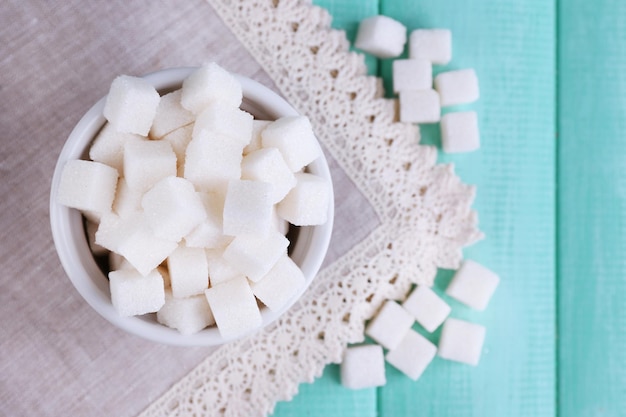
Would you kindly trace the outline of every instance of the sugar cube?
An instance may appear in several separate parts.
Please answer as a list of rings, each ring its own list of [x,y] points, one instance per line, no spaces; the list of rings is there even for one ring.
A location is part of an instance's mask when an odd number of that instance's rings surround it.
[[[471,307],[480,311],[485,310],[500,281],[499,276],[492,271],[480,264],[472,260],[465,260],[453,278],[446,290],[446,294]]]
[[[75,209],[97,213],[97,218],[111,211],[117,185],[118,175],[117,170],[99,162],[79,160],[70,160],[64,166],[61,175],[56,198],[58,203]]]
[[[95,222],[87,220],[86,225],[86,232],[89,246],[91,250],[94,255],[105,255],[108,251],[107,249],[96,243],[96,239],[95,237],[99,224]]]
[[[415,321],[411,314],[393,300],[387,300],[383,305],[379,312],[370,322],[366,328],[365,334],[387,349],[395,349],[400,343]]]
[[[272,203],[277,203],[283,199],[287,194],[296,184],[296,178],[287,165],[278,149],[274,148],[265,148],[254,151],[243,157],[241,168],[241,178],[249,180],[263,181],[271,184],[272,188],[270,199]]]
[[[378,345],[373,344],[369,345],[353,346],[345,349],[341,365],[341,382],[344,387],[352,389],[361,389],[382,386],[386,384],[385,367],[383,351],[382,347]]]
[[[213,286],[226,281],[236,278],[245,277],[245,275],[235,268],[228,262],[224,259],[223,255],[224,249],[207,249],[206,253],[210,285]]]
[[[212,104],[205,108],[197,117],[195,121],[192,136],[195,138],[203,132],[210,135],[214,135],[226,137],[237,142],[240,146],[240,152],[243,152],[243,148],[250,142],[252,136],[253,126],[253,116],[250,114],[238,108],[232,108],[217,104]]]
[[[144,193],[135,189],[131,189],[124,178],[120,178],[118,182],[117,190],[114,202],[113,203],[113,211],[121,217],[128,217],[137,212],[142,211],[141,202]]]
[[[218,103],[228,107],[235,108],[239,107],[242,101],[242,89],[240,84],[235,77],[215,63],[209,63],[196,70],[185,79],[182,86],[181,105],[195,114],[199,113],[211,104]]]
[[[148,139],[137,134],[118,132],[112,124],[106,123],[94,140],[89,150],[89,156],[91,160],[103,163],[117,170],[119,175],[123,176],[123,166],[124,144],[130,141],[143,141]]]
[[[396,348],[389,351],[385,357],[387,362],[402,372],[414,381],[418,379],[436,355],[437,349],[435,345],[418,333],[410,329]]]
[[[223,231],[225,235],[235,236],[243,234],[249,234],[265,236],[269,233],[272,220],[272,207],[271,194],[273,189],[271,184],[259,181],[243,180],[231,180],[228,183],[224,205],[223,218]]]
[[[201,248],[189,248],[184,246],[180,246],[168,256],[167,261],[168,270],[170,275],[171,290],[174,297],[181,298],[202,294],[209,285],[209,274],[205,250]]]
[[[127,184],[130,188],[141,192],[145,192],[157,182],[162,179],[169,176],[175,176],[177,172],[176,167],[176,156],[170,144],[165,141],[131,141],[124,144],[124,174]]]
[[[439,121],[441,117],[441,112],[438,92],[432,89],[410,91],[399,91],[400,117],[400,121],[408,123],[434,123]]]
[[[183,298],[177,298],[173,296],[171,291],[165,290],[165,302],[156,315],[158,322],[172,328],[177,329],[182,335],[189,335],[197,333],[201,330],[211,325],[215,322],[206,298],[204,294]]]
[[[444,323],[439,344],[438,355],[443,358],[476,366],[479,362],[484,341],[486,330],[484,326],[462,320],[452,318],[448,318]]]
[[[159,181],[143,196],[141,204],[148,222],[156,237],[171,241],[178,242],[206,219],[207,215],[204,205],[199,195],[195,190],[192,183],[186,179],[174,176],[169,176]]]
[[[452,40],[451,31],[447,29],[418,29],[411,32],[409,39],[409,58],[419,58],[428,60],[434,64],[443,65],[447,64],[451,60],[452,54]]]
[[[261,149],[262,145],[262,141],[261,134],[265,127],[271,123],[271,121],[254,119],[253,121],[251,138],[249,143],[245,147],[242,154],[246,155],[256,150]]]
[[[127,235],[128,228],[141,217],[139,213],[131,215],[126,218],[122,218],[114,213],[107,213],[101,217],[95,235],[95,243],[109,250],[117,253],[119,251],[119,247]]]
[[[288,239],[280,233],[272,231],[265,237],[261,237],[254,235],[240,235],[234,238],[232,242],[225,248],[223,255],[224,259],[236,269],[246,276],[252,281],[258,281],[265,276],[282,256],[286,254],[289,243]]]
[[[161,97],[149,134],[151,139],[160,139],[177,129],[187,125],[194,121],[194,114],[182,106],[180,101],[181,99],[182,91],[178,89]]]
[[[194,127],[194,123],[192,123],[177,129],[169,133],[162,138],[165,141],[169,142],[173,150],[176,155],[178,168],[184,167],[185,156],[186,150],[188,145],[192,139],[192,132]]]
[[[288,222],[279,216],[277,212],[276,206],[275,205],[272,209],[272,225],[273,229],[277,231],[283,235],[287,235],[289,231],[289,222]]]
[[[160,100],[159,94],[156,90],[149,82],[144,79],[125,75],[121,75],[114,79],[110,87],[103,111],[104,117],[114,126],[117,131],[147,136],[155,116],[157,107]]]
[[[280,151],[286,163],[293,172],[297,172],[320,156],[322,152],[314,134],[311,124],[308,118],[304,116],[287,116],[278,119],[267,125],[261,132],[262,144],[263,148],[275,147]]]
[[[412,59],[400,59],[394,60],[392,65],[393,79],[393,88],[396,93],[403,91],[414,90],[426,90],[431,89],[433,84],[432,71],[432,64],[427,60],[418,58]]]
[[[132,269],[123,269],[109,272],[109,283],[112,303],[118,313],[122,316],[132,316],[155,312],[159,310],[164,304],[164,286],[162,277],[157,270],[152,270],[149,274],[143,275]]]
[[[225,236],[222,231],[222,217],[225,195],[220,192],[214,192],[210,193],[204,192],[199,192],[198,194],[203,203],[207,215],[205,219],[188,234],[185,237],[186,246],[191,247],[214,248],[224,248],[232,239],[232,237]]]
[[[359,25],[354,47],[380,58],[391,58],[399,56],[403,51],[406,40],[406,27],[399,22],[387,16],[378,15],[362,20]]]
[[[280,216],[292,224],[299,226],[307,226],[323,224],[327,221],[327,215],[330,202],[331,186],[324,178],[308,173],[296,173],[296,185],[277,206],[277,211]]]
[[[403,302],[402,306],[410,313],[411,313],[418,323],[424,327],[429,332],[433,332],[440,326],[450,313],[451,309],[449,305],[444,301],[431,289],[424,285],[418,285],[411,293],[407,299]]]
[[[305,278],[299,267],[298,267],[285,252],[279,259],[269,272],[258,281],[250,284],[253,292],[257,298],[271,310],[278,311],[285,306],[290,299],[305,285]]]
[[[448,113],[442,116],[440,125],[442,146],[443,151],[447,153],[457,153],[474,151],[480,148],[480,141],[477,112],[472,111],[458,112]]]
[[[110,251],[108,254],[109,270],[111,271],[115,270],[128,269],[135,269],[124,257],[114,252]],[[162,271],[158,271],[162,274],[163,275]],[[165,276],[164,281],[165,283]]]
[[[245,277],[238,277],[213,286],[205,291],[205,295],[207,299],[221,336],[226,339],[231,339],[240,337],[262,326],[262,318],[256,300],[248,283]]]
[[[435,78],[434,82],[435,88],[439,93],[442,107],[471,103],[479,99],[479,92],[478,79],[473,69],[463,69],[440,73]]]

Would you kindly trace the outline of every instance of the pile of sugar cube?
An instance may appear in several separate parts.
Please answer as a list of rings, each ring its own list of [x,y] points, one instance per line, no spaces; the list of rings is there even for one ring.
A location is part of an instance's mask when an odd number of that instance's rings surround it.
[[[399,118],[401,122],[423,124],[440,122],[442,148],[444,152],[453,153],[476,151],[480,146],[477,112],[473,111],[451,111],[441,116],[441,107],[448,107],[475,102],[479,97],[478,77],[473,69],[464,69],[441,72],[433,79],[433,65],[447,65],[452,57],[452,37],[449,29],[417,29],[412,31],[409,38],[408,59],[397,59],[393,61],[393,90],[399,97]],[[355,44],[356,48],[380,58],[394,58],[402,55],[407,39],[407,28],[401,23],[387,16],[377,15],[364,20],[360,23]]]
[[[400,305],[396,301],[387,300],[373,319],[368,324],[364,333],[377,343],[353,346],[346,349],[341,365],[341,381],[344,386],[354,389],[382,386],[386,383],[385,368],[385,360],[391,365],[413,380],[417,380],[436,355],[445,359],[476,366],[479,362],[486,332],[485,326],[459,319],[450,317],[451,307],[429,287],[419,284]],[[476,310],[485,310],[499,282],[499,277],[489,269],[472,260],[465,260],[456,273],[445,291],[446,295]],[[443,324],[438,347],[412,328],[416,321],[425,331],[432,333]],[[385,356],[383,348],[388,350]]]
[[[89,160],[70,160],[62,171],[57,197],[58,203],[80,210],[86,218],[86,228],[92,252],[109,256],[109,281],[112,304],[121,316],[155,313],[158,322],[190,335],[214,324],[225,339],[236,338],[260,327],[262,322],[259,304],[278,312],[306,283],[301,271],[288,255],[289,240],[286,236],[289,226],[311,226],[326,223],[331,190],[327,180],[307,172],[306,166],[322,155],[308,118],[304,116],[283,117],[273,121],[255,120],[252,115],[240,109],[243,97],[242,88],[237,78],[213,62],[193,71],[178,89],[162,96],[145,79],[122,75],[112,82],[103,112],[107,122],[89,148]]]

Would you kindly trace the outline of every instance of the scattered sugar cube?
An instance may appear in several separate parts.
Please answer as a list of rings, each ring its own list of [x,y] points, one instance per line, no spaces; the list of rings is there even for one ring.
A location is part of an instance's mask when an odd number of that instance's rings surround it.
[[[194,138],[204,132],[210,135],[214,135],[223,136],[235,141],[240,145],[240,152],[242,152],[244,147],[249,143],[252,136],[253,126],[253,116],[250,114],[238,108],[232,108],[217,104],[212,104],[204,109],[197,117],[194,126],[192,136]]]
[[[124,178],[120,178],[118,182],[117,190],[114,202],[113,203],[113,211],[121,217],[128,217],[135,213],[142,211],[141,202],[144,193],[137,190],[131,189]]]
[[[223,338],[230,339],[245,335],[262,326],[262,318],[256,300],[248,283],[245,277],[239,277],[213,286],[205,291],[205,295],[207,299],[217,325],[219,331]]]
[[[236,278],[245,277],[241,272],[233,267],[224,259],[223,255],[224,249],[207,249],[206,253],[210,285],[213,286],[226,281]]]
[[[198,193],[202,201],[207,215],[205,220],[198,225],[188,234],[185,237],[186,246],[191,247],[214,248],[222,248],[229,244],[232,238],[224,235],[222,231],[222,217],[225,195],[219,192],[208,193],[202,192]]]
[[[118,132],[112,124],[106,123],[94,140],[89,150],[89,156],[91,160],[103,163],[117,170],[119,175],[123,176],[124,144],[130,141],[143,141],[148,139],[137,134]]]
[[[207,215],[204,205],[199,195],[195,190],[192,183],[182,177],[170,176],[159,181],[143,196],[141,204],[148,222],[153,231],[155,236],[171,241],[178,242],[206,219]]]
[[[271,203],[277,203],[283,199],[287,194],[296,184],[296,178],[287,165],[278,149],[274,148],[264,148],[250,153],[243,158],[241,166],[241,178],[249,180],[263,181],[271,184],[273,189],[270,197]]]
[[[432,65],[430,61],[423,59],[416,58],[414,59],[398,59],[393,61],[393,88],[395,93],[411,90],[426,90],[431,89],[433,84],[432,71]]]
[[[170,276],[171,290],[174,297],[181,298],[202,294],[209,285],[209,274],[205,250],[201,248],[188,248],[180,245],[176,250],[169,255],[167,259],[167,264]]]
[[[406,27],[399,22],[386,16],[378,15],[363,20],[360,22],[354,47],[379,58],[389,58],[396,57],[402,54],[407,38],[406,31]]]
[[[480,141],[477,112],[472,111],[458,112],[448,113],[442,116],[440,125],[442,146],[443,151],[447,153],[457,153],[474,151],[480,148]]]
[[[272,231],[265,237],[260,237],[256,235],[240,235],[234,238],[224,251],[223,256],[226,261],[236,269],[246,276],[252,281],[258,281],[267,274],[281,257],[287,253],[289,241],[285,236],[277,232]]]
[[[452,57],[452,40],[451,31],[447,29],[418,29],[411,32],[409,39],[409,58],[419,58],[428,60],[434,64],[443,65],[448,64]]]
[[[285,253],[279,259],[269,272],[258,281],[249,283],[255,296],[272,311],[278,311],[284,307],[287,303],[305,284],[305,278],[299,267],[293,262],[289,256]]]
[[[323,224],[327,221],[327,215],[330,202],[331,186],[327,180],[312,174],[306,173],[296,173],[296,185],[277,206],[277,211],[280,216],[292,224],[299,226],[307,226]]]
[[[196,114],[197,114],[213,103],[220,103],[221,105],[233,108],[237,108],[241,105],[242,99],[242,89],[240,84],[235,77],[215,63],[209,63],[196,70],[185,79],[182,86],[181,104],[185,108]]]
[[[165,141],[169,142],[177,158],[177,167],[179,168],[184,167],[185,156],[186,150],[188,145],[192,139],[192,134],[194,126],[194,123],[192,123],[177,129],[169,133],[162,138]]]
[[[184,168],[184,177],[190,180],[199,191],[217,191],[225,189],[229,180],[239,179],[241,175],[242,145],[228,137],[217,135],[212,135],[204,132],[192,139],[186,150]]]
[[[160,139],[177,129],[190,124],[194,121],[195,115],[181,105],[181,99],[182,91],[178,89],[161,97],[149,134],[152,139]]]
[[[56,198],[58,203],[73,208],[83,211],[89,211],[96,214],[97,218],[111,211],[117,185],[118,175],[117,170],[99,162],[79,160],[70,160],[64,165],[61,175]]]
[[[117,131],[127,133],[132,133],[144,136],[148,136],[160,99],[159,94],[154,87],[149,82],[144,79],[125,75],[121,75],[114,79],[110,87],[103,111],[104,117],[114,126]]]
[[[414,381],[418,379],[436,355],[437,349],[435,345],[418,333],[410,329],[396,348],[389,351],[385,358],[394,367],[402,372]]]
[[[395,349],[400,343],[415,321],[411,314],[398,304],[392,300],[388,300],[383,305],[379,312],[370,322],[366,328],[365,334],[387,349]]]
[[[266,182],[245,180],[230,180],[228,184],[224,205],[223,218],[223,233],[232,236],[236,236],[246,234],[265,236],[269,233],[272,221],[272,207],[271,194],[273,190],[272,185]]]
[[[173,296],[171,291],[165,290],[165,302],[156,315],[158,322],[167,326],[178,330],[181,334],[186,335],[194,334],[207,327],[215,323],[214,319],[204,294],[183,298],[177,298]]]
[[[480,264],[472,260],[465,260],[453,278],[446,290],[446,294],[469,306],[470,307],[480,311],[485,310],[500,281],[499,276],[492,271]]]
[[[95,222],[87,220],[86,225],[86,232],[89,246],[91,250],[94,255],[105,255],[108,251],[107,249],[96,243],[96,239],[95,237],[99,224]]]
[[[163,305],[165,301],[164,296],[164,285],[162,277],[157,270],[152,270],[149,274],[143,275],[136,271],[131,269],[121,269],[123,270],[112,271],[108,273],[111,298],[112,304],[121,316],[132,316],[155,312],[159,310]]]
[[[429,88],[425,90],[405,91],[399,91],[400,117],[400,121],[408,123],[434,123],[439,121],[441,117],[441,112],[438,92]]]
[[[448,318],[444,323],[439,344],[438,355],[443,358],[476,366],[479,362],[486,331],[485,327],[481,325],[453,318]]]
[[[361,389],[382,386],[386,384],[385,367],[383,351],[381,346],[373,344],[349,347],[345,350],[341,364],[341,382],[344,387],[352,389]]]
[[[321,149],[314,134],[311,124],[308,118],[304,116],[287,116],[276,120],[267,125],[261,132],[262,140],[262,146],[265,148],[273,147],[278,148],[290,169],[295,173],[319,157],[322,153]]]
[[[473,69],[463,69],[452,71],[444,72],[437,75],[434,81],[435,88],[439,93],[442,107],[471,103],[479,99],[479,92],[478,79]]]
[[[429,332],[434,332],[443,322],[451,312],[450,306],[444,301],[430,288],[424,285],[418,285],[412,292],[402,305],[409,313],[411,313],[418,323],[424,327]]]
[[[124,146],[124,174],[127,184],[130,188],[141,192],[145,192],[157,182],[162,179],[169,176],[175,176],[177,172],[176,167],[176,156],[170,144],[165,141],[129,141]]]
[[[249,143],[245,147],[242,154],[246,155],[261,148],[262,146],[262,142],[261,133],[267,125],[271,124],[271,121],[254,119],[253,122],[251,138]]]

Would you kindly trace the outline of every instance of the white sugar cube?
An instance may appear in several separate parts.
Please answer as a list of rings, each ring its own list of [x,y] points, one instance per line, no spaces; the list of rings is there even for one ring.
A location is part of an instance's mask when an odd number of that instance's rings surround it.
[[[479,362],[486,332],[485,326],[453,318],[449,318],[444,322],[438,349],[438,355],[443,358],[476,366]]]
[[[274,148],[264,148],[250,153],[242,158],[241,171],[241,178],[249,180],[263,181],[271,184],[273,188],[270,199],[272,203],[277,203],[283,199],[287,194],[296,184],[296,178],[287,165],[278,149]]]
[[[206,219],[207,215],[204,205],[199,195],[195,190],[192,183],[181,177],[169,176],[156,183],[142,198],[142,207],[149,224],[157,237],[171,241],[178,242]]]
[[[434,90],[430,89],[425,90],[405,91],[399,91],[400,117],[400,121],[408,123],[435,123],[439,121],[441,117],[441,111],[438,93]]]
[[[223,255],[224,249],[207,249],[206,253],[210,285],[213,286],[235,278],[245,277],[240,271],[235,268],[228,262],[224,259]]]
[[[186,150],[184,168],[184,177],[190,180],[199,191],[219,191],[225,189],[229,180],[239,179],[241,175],[242,145],[229,137],[209,134],[204,132],[191,140]]]
[[[410,329],[403,339],[396,348],[389,351],[385,358],[394,367],[402,372],[414,381],[418,379],[436,355],[437,349],[435,345],[418,333]]]
[[[209,284],[209,277],[208,268],[205,250],[201,248],[188,248],[180,245],[176,250],[169,255],[167,259],[167,264],[170,277],[171,288],[173,296],[177,298],[182,298],[200,294],[203,294],[204,290],[208,288]]]
[[[275,205],[272,210],[272,224],[273,230],[277,231],[283,235],[287,235],[289,231],[289,222],[288,222],[278,215],[277,210]]]
[[[186,246],[191,247],[214,248],[224,248],[232,239],[232,237],[225,236],[222,231],[222,217],[225,195],[220,192],[207,193],[203,192],[198,193],[202,201],[207,215],[205,219],[188,234],[185,237]]]
[[[326,222],[331,193],[331,186],[327,180],[312,174],[306,173],[296,173],[296,185],[277,206],[277,211],[280,216],[292,224],[299,226],[304,226],[319,225]]]
[[[183,298],[174,298],[170,290],[165,290],[165,302],[156,315],[158,322],[167,326],[178,330],[181,334],[186,335],[194,334],[211,325],[215,322],[206,298],[204,294]]]
[[[468,111],[464,112],[458,112],[448,113],[442,116],[440,125],[442,146],[443,151],[447,153],[457,153],[474,151],[480,148],[480,139],[477,113],[473,111]]]
[[[113,252],[119,252],[119,247],[127,235],[128,229],[132,223],[138,221],[141,217],[139,213],[136,213],[124,219],[113,213],[107,213],[101,217],[95,236],[95,243]]]
[[[86,225],[86,232],[88,240],[89,247],[94,255],[105,255],[108,251],[107,249],[96,243],[96,237],[95,239],[96,234],[99,224],[95,222],[87,220]]]
[[[262,140],[262,146],[265,148],[273,147],[278,148],[290,169],[294,172],[298,171],[319,157],[322,153],[321,149],[314,134],[311,124],[308,118],[304,116],[287,116],[276,120],[267,125],[261,132]]]
[[[272,222],[272,207],[271,194],[273,189],[271,184],[259,181],[241,180],[231,180],[228,183],[224,205],[223,218],[223,230],[224,234],[232,236],[247,234],[265,236],[269,233]]]
[[[239,337],[261,327],[262,323],[262,318],[256,300],[248,283],[245,277],[240,277],[213,286],[204,292],[216,322],[219,331],[222,337],[226,339],[230,339]]]
[[[451,31],[447,29],[419,29],[412,31],[409,37],[409,57],[425,59],[430,61],[434,64],[443,65],[447,64],[452,58],[452,40]]]
[[[446,294],[471,307],[480,311],[485,310],[500,281],[499,276],[492,271],[477,262],[470,260],[465,260],[453,278],[446,290]]]
[[[424,327],[429,332],[433,332],[440,326],[450,313],[451,309],[449,305],[444,301],[431,289],[424,285],[418,285],[411,293],[407,299],[403,302],[402,306],[410,313],[411,313],[418,323]]]
[[[175,176],[177,172],[176,165],[176,156],[170,144],[165,141],[130,141],[125,144],[124,149],[124,176],[129,187],[140,192],[145,192],[157,182],[162,179],[169,176]]]
[[[162,277],[158,271],[154,270],[144,276],[132,269],[121,269],[123,270],[111,271],[108,275],[112,303],[118,313],[122,316],[132,316],[155,312],[159,310],[163,305],[165,301],[164,296],[164,285]]]
[[[98,162],[79,160],[70,160],[64,166],[61,175],[56,198],[58,203],[73,208],[83,211],[87,211],[98,214],[94,217],[98,218],[107,213],[111,212],[117,184],[118,174],[116,170],[104,164]]]
[[[261,149],[262,145],[262,139],[261,134],[265,127],[271,123],[271,121],[254,119],[253,121],[251,138],[249,143],[245,147],[242,154],[246,155],[251,152]]]
[[[242,101],[242,89],[240,83],[228,72],[215,63],[210,63],[196,70],[185,79],[182,86],[181,104],[185,108],[196,114],[197,114],[213,103],[218,103],[224,106],[235,108],[239,107]]]
[[[388,349],[395,349],[400,343],[415,321],[411,314],[398,304],[392,300],[388,300],[383,305],[381,309],[378,313],[370,322],[366,328],[365,334],[384,347]]]
[[[258,299],[272,311],[278,311],[285,306],[290,299],[305,285],[305,278],[299,267],[294,263],[288,255],[284,253],[268,273],[263,276],[259,281],[250,283],[253,292]]]
[[[114,126],[117,131],[147,136],[155,116],[160,97],[155,88],[147,81],[141,78],[124,75],[116,77],[112,83],[107,97],[103,111],[104,117]]]
[[[439,93],[442,107],[471,103],[479,99],[479,92],[478,79],[473,69],[463,69],[452,71],[444,72],[437,75],[434,81],[435,88]]]
[[[223,255],[225,260],[236,269],[246,276],[252,281],[258,281],[265,276],[282,256],[286,254],[289,243],[288,239],[280,233],[272,231],[265,237],[261,237],[254,235],[242,235],[235,237],[231,243],[225,249]]]
[[[398,59],[393,61],[393,88],[396,93],[409,90],[427,90],[432,88],[433,81],[432,74],[432,65],[430,61],[423,59],[416,58],[414,59]]]
[[[130,141],[139,141],[148,140],[145,137],[130,133],[118,132],[112,124],[106,123],[96,137],[93,143],[89,149],[89,156],[91,160],[103,163],[116,169],[119,175],[123,176],[124,144]]]
[[[359,49],[379,58],[389,58],[396,57],[402,54],[407,38],[405,26],[399,22],[387,16],[378,15],[363,20],[360,22],[354,46]]]
[[[173,131],[164,136],[162,140],[169,142],[177,158],[177,167],[183,167],[184,165],[186,150],[188,145],[192,139],[192,132],[194,127],[193,123],[187,125]]]
[[[194,114],[180,105],[182,92],[178,89],[161,97],[149,134],[152,139],[160,139],[177,129],[187,125],[194,121]]]
[[[114,202],[113,203],[113,211],[121,217],[128,217],[135,213],[142,211],[141,203],[143,192],[130,188],[124,178],[120,178],[118,182],[117,190]]]
[[[350,347],[345,350],[341,364],[341,382],[344,387],[352,389],[361,389],[382,386],[386,384],[385,367],[383,351],[381,346],[372,344],[368,345],[354,346]]]
[[[212,104],[203,110],[197,117],[195,121],[193,130],[192,137],[196,137],[204,132],[205,134],[223,136],[235,141],[240,144],[240,151],[243,152],[243,148],[249,143],[252,136],[253,126],[253,116],[250,114],[237,108],[231,108],[216,104]]]
[[[109,270],[114,271],[112,270],[131,269],[135,269],[124,257],[112,251],[108,253]],[[162,274],[163,275],[162,271],[158,271]],[[164,284],[165,282],[165,276],[164,278]]]

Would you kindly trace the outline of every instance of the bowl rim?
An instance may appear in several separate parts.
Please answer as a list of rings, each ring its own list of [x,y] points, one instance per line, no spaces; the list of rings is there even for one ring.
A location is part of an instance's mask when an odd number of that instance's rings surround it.
[[[108,281],[97,265],[86,238],[83,226],[83,217],[80,212],[55,202],[62,169],[67,161],[80,158],[106,121],[102,113],[107,96],[100,99],[83,115],[66,140],[58,157],[51,182],[49,208],[51,229],[56,251],[67,276],[84,300],[101,316],[114,325],[130,333],[152,341],[174,346],[217,346],[249,335],[267,327],[296,303],[309,286],[321,267],[329,247],[334,218],[334,193],[328,162],[323,154],[308,166],[310,171],[328,180],[331,191],[326,223],[319,226],[300,227],[299,234],[291,256],[300,260],[299,265],[305,277],[305,284],[298,293],[293,296],[283,309],[276,311],[263,308],[261,312],[263,323],[261,327],[245,335],[235,338],[223,338],[215,326],[191,335],[185,335],[146,316],[121,317],[111,304]],[[247,77],[233,73],[234,77],[241,83],[245,101],[252,106],[259,104],[269,108],[272,118],[300,115],[285,99],[267,87]],[[181,86],[183,80],[198,67],[177,67],[164,69],[147,74],[142,77],[148,81],[160,92],[174,89]],[[315,244],[318,249],[304,257],[304,246]],[[94,280],[96,275],[102,280]]]

